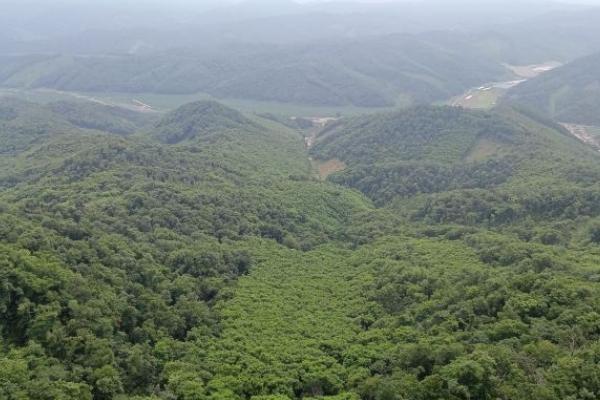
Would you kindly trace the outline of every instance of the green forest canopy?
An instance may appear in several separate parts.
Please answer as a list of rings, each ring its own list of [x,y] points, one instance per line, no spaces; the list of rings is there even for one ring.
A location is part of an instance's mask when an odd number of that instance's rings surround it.
[[[294,399],[320,397],[335,399],[590,399],[600,397],[600,292],[600,229],[597,155],[544,119],[509,107],[489,113],[423,106],[401,112],[343,120],[323,130],[311,156],[342,159],[349,168],[323,183],[314,176],[299,131],[255,115],[245,115],[213,102],[192,103],[159,118],[88,105],[54,104],[44,106],[4,99],[0,111],[0,269],[1,399]]]

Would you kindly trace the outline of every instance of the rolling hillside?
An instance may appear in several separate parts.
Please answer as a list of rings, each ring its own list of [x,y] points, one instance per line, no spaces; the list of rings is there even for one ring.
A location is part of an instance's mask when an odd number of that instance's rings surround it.
[[[337,158],[347,164],[347,169],[329,178],[335,182],[357,188],[370,197],[379,205],[394,204],[401,210],[410,210],[411,217],[431,222],[485,223],[494,225],[514,222],[526,215],[532,218],[569,218],[573,207],[581,207],[576,213],[585,213],[594,217],[599,211],[594,204],[600,193],[593,177],[599,176],[598,158],[592,149],[580,143],[559,125],[531,113],[509,108],[501,108],[491,112],[470,111],[451,107],[436,108],[419,107],[400,112],[349,119],[331,125],[321,132],[312,151],[313,156],[322,160]]]
[[[300,398],[389,399],[397,394],[415,399],[538,398],[557,400],[580,393],[600,394],[597,377],[600,219],[596,154],[541,118],[509,109],[488,113],[422,106],[401,112],[342,120],[324,129],[312,154],[343,159],[350,168],[331,180],[359,188],[384,207],[378,209],[356,190],[314,178],[300,133],[273,120],[244,114],[214,102],[194,102],[166,115],[142,121],[134,133],[125,135],[72,124],[112,112],[94,103],[83,107],[45,106],[2,99],[5,138],[18,131],[21,148],[0,155],[3,165],[0,193],[0,334],[0,397],[9,399],[124,400]],[[348,177],[368,174],[354,183]]]
[[[202,101],[185,105],[164,116],[155,127],[152,131],[152,136],[156,139],[164,143],[173,144],[184,142],[200,142],[208,140],[214,134],[221,135],[225,132],[231,131],[235,134],[239,135],[243,135],[250,131],[254,133],[260,131],[261,127],[238,112],[213,101]]]
[[[600,125],[600,115],[598,111],[600,104],[600,53],[574,61],[573,62],[516,87],[509,92],[506,101],[522,104],[545,114],[561,122],[588,125]]]
[[[342,224],[355,212],[369,210],[369,205],[360,196],[312,179],[299,134],[279,125],[262,126],[216,103],[188,105],[167,116],[148,132],[125,137],[98,130],[84,130],[69,124],[43,106],[3,100],[3,118],[23,126],[18,141],[28,144],[21,151],[2,154],[2,163],[9,166],[2,171],[0,231],[2,297],[0,330],[3,344],[13,350],[0,356],[3,369],[0,387],[0,397],[87,399],[105,399],[124,394],[147,394],[168,368],[169,374],[190,372],[183,364],[158,365],[148,351],[152,348],[193,345],[193,338],[210,337],[218,330],[212,307],[222,292],[255,263],[251,243],[274,243],[285,248],[306,249],[335,238]],[[153,140],[172,127],[176,116],[189,120],[196,132],[206,132],[209,120],[211,136],[190,137],[174,146]],[[231,130],[230,117],[236,118],[236,130]],[[12,126],[7,126],[6,137],[16,132]],[[91,111],[84,107],[78,121]],[[37,125],[37,118],[48,124]],[[74,119],[71,108],[67,117]]]
[[[1,84],[6,87],[27,88],[50,88],[70,91],[178,94],[204,92],[216,97],[301,104],[320,106],[355,106],[378,107],[410,103],[426,103],[449,98],[471,87],[490,81],[504,78],[509,73],[500,63],[483,57],[481,52],[464,37],[457,35],[453,41],[447,41],[444,34],[429,34],[420,36],[399,35],[326,42],[316,45],[299,44],[291,46],[257,45],[248,46],[230,45],[227,50],[195,51],[175,51],[136,56],[132,55],[31,57],[17,56],[0,58]]]

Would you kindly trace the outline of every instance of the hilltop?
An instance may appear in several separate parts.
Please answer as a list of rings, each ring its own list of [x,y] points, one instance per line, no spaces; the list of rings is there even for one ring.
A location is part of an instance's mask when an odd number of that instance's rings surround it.
[[[397,112],[343,120],[324,129],[317,138],[317,142],[312,151],[313,156],[320,160],[339,159],[347,165],[345,170],[330,177],[332,181],[359,189],[380,205],[394,205],[412,217],[432,223],[441,222],[502,224],[516,222],[525,215],[531,218],[568,218],[572,207],[581,207],[578,212],[596,216],[598,209],[593,203],[599,189],[592,178],[600,176],[597,156],[593,150],[580,143],[559,125],[538,115],[507,107],[488,112],[446,107],[419,107]],[[549,197],[554,200],[550,203],[540,199]]]
[[[244,116],[239,112],[214,101],[199,101],[184,105],[170,112],[159,121],[152,131],[151,136],[164,143],[171,144],[177,144],[183,142],[188,142],[205,140],[209,139],[211,135],[220,134],[231,131],[236,131],[241,134],[244,130],[249,131],[255,131],[261,128],[252,121]]]

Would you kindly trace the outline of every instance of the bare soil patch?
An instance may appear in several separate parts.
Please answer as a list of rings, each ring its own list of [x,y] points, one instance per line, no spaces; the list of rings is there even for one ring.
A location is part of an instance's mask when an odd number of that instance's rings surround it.
[[[345,170],[347,166],[344,162],[338,159],[332,159],[327,161],[313,161],[314,164],[318,172],[320,179],[324,180],[331,174]]]
[[[465,161],[470,162],[474,162],[481,161],[485,159],[495,155],[499,153],[502,147],[502,145],[491,140],[487,139],[480,139],[473,147],[469,153],[465,158]]]

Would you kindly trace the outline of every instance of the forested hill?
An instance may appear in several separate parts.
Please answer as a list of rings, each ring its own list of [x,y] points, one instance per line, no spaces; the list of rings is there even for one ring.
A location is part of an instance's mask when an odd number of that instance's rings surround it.
[[[57,114],[72,124],[80,128],[97,130],[120,135],[130,135],[135,133],[142,129],[146,129],[152,126],[158,119],[160,115],[150,112],[141,112],[120,107],[92,102],[82,101],[56,101],[48,104],[47,106],[53,113]]]
[[[0,154],[3,167],[0,195],[0,277],[2,292],[0,303],[2,355],[0,359],[0,399],[111,399],[120,394],[150,394],[161,380],[173,375],[171,394],[180,392],[175,376],[188,374],[190,368],[167,355],[189,345],[189,352],[205,351],[203,343],[219,329],[211,307],[236,277],[247,273],[254,264],[251,248],[262,241],[305,250],[337,237],[344,222],[355,212],[368,209],[368,204],[359,196],[313,179],[299,134],[268,121],[252,122],[234,111],[210,102],[202,114],[216,140],[201,136],[188,145],[168,146],[151,139],[171,125],[173,116],[190,111],[189,119],[198,118],[199,104],[187,106],[164,117],[148,135],[143,130],[126,137],[103,131],[82,129],[66,122],[45,106],[2,100],[4,138],[17,134],[20,151]],[[73,107],[60,106],[70,120],[97,115],[103,108],[73,116]],[[230,120],[221,117],[236,117],[236,131],[231,130]],[[197,132],[207,127],[198,122]]]
[[[313,156],[323,161],[336,158],[348,165],[347,169],[331,177],[332,181],[360,189],[380,205],[396,203],[404,209],[413,203],[412,217],[432,222],[475,222],[498,223],[513,222],[524,216],[546,218],[568,217],[576,206],[577,212],[596,216],[600,210],[595,204],[600,192],[597,182],[600,172],[597,153],[574,139],[560,126],[537,115],[506,107],[490,112],[472,111],[448,107],[418,107],[393,113],[343,120],[324,129],[320,134],[312,151]]]
[[[506,101],[523,104],[562,122],[589,125],[600,125],[600,73],[600,53],[580,59],[515,87],[507,93]]]
[[[3,137],[14,141],[0,158],[0,400],[286,400],[320,398],[331,400],[468,399],[560,400],[599,397],[600,279],[600,221],[597,155],[544,118],[507,108],[488,113],[441,107],[420,107],[393,113],[341,120],[323,130],[312,156],[340,157],[350,169],[326,183],[315,177],[300,132],[268,119],[237,111],[214,102],[193,102],[165,115],[135,114],[94,104],[37,104],[1,99]],[[335,181],[357,187],[384,207],[376,208],[364,195]],[[357,184],[346,178],[365,174]]]
[[[0,152],[4,155],[17,153],[28,148],[37,141],[42,141],[46,138],[52,135],[62,135],[78,129],[60,116],[43,106],[11,98],[0,98]]]
[[[58,136],[66,136],[70,134],[88,134],[94,132],[101,132],[119,135],[130,135],[142,129],[151,127],[157,119],[156,115],[141,113],[121,108],[92,103],[60,101],[42,105],[10,97],[1,97],[0,102],[0,154],[14,154]]]
[[[201,101],[185,105],[169,113],[161,119],[152,132],[152,136],[163,143],[174,144],[185,142],[199,142],[206,141],[212,135],[221,135],[227,131],[235,131],[238,135],[251,134],[256,134],[265,129],[236,111],[213,101]]]

